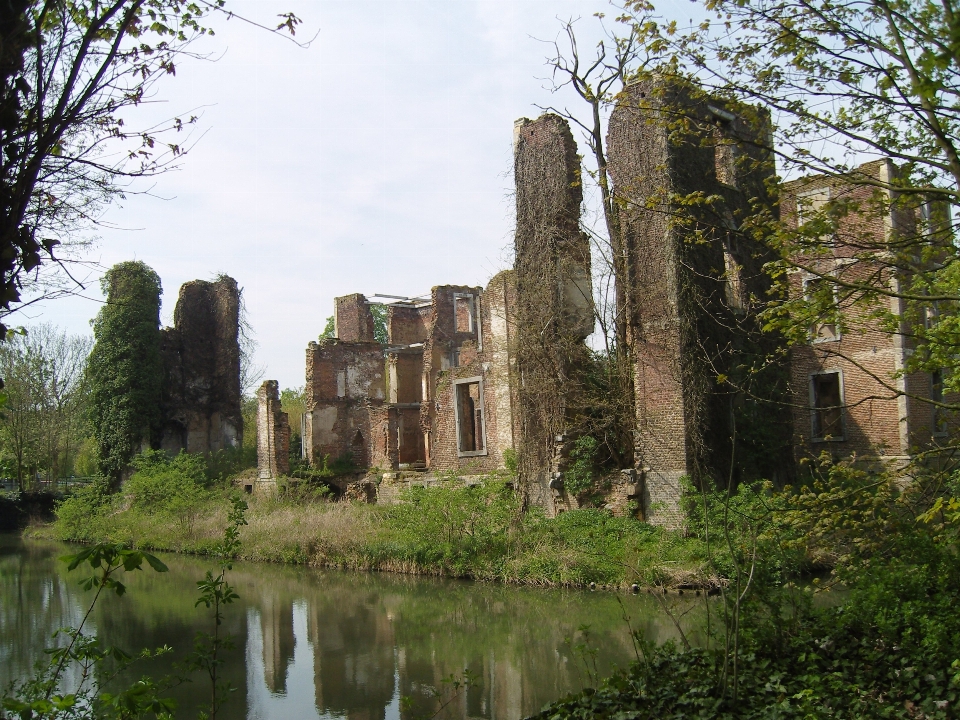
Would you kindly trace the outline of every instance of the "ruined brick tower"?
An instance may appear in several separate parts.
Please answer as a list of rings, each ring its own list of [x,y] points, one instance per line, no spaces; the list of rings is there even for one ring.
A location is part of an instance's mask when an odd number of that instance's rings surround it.
[[[628,317],[627,338],[633,357],[636,413],[635,449],[637,462],[645,477],[644,505],[648,521],[670,525],[680,523],[680,481],[685,475],[695,483],[723,484],[749,477],[775,477],[778,450],[789,448],[789,416],[771,404],[760,407],[755,400],[785,391],[785,373],[774,367],[762,378],[740,377],[739,370],[772,349],[777,338],[760,336],[755,315],[770,286],[762,268],[770,253],[739,229],[751,202],[769,205],[766,183],[773,171],[772,161],[756,141],[767,119],[761,114],[748,119],[712,99],[680,87],[651,81],[628,86],[610,118],[608,138],[610,169],[620,207],[625,259],[618,285]]]
[[[163,407],[165,421],[162,446],[167,451],[212,452],[229,447],[239,447],[242,441],[239,328],[240,293],[236,281],[229,276],[222,276],[213,282],[197,280],[182,285],[174,314],[174,327],[161,331],[161,350],[164,364]]]
[[[567,434],[567,396],[576,384],[570,381],[587,350],[583,341],[594,329],[589,239],[580,229],[581,179],[576,143],[564,118],[547,113],[536,120],[520,119],[514,125],[514,150],[516,199],[515,277],[516,289],[516,356],[519,433],[519,473],[530,502],[553,514],[558,496],[556,482],[571,439]]]

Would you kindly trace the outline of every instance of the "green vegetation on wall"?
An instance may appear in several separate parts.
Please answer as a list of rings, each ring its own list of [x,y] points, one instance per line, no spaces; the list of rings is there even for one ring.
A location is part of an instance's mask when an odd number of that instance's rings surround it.
[[[107,300],[94,322],[95,343],[89,359],[89,377],[91,392],[92,421],[98,446],[101,471],[115,482],[119,481],[125,468],[144,443],[158,445],[161,428],[160,400],[163,370],[161,361],[159,332],[161,283],[157,273],[140,261],[131,261],[115,265],[103,277],[101,285]]]

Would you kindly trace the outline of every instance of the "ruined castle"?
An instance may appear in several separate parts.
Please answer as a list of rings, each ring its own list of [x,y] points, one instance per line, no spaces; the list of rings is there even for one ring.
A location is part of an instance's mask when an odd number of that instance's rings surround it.
[[[776,350],[777,336],[759,331],[757,315],[772,284],[763,267],[774,256],[740,225],[757,202],[775,207],[770,191],[773,168],[753,117],[748,123],[735,108],[651,81],[628,86],[610,117],[607,150],[617,204],[616,289],[631,366],[633,443],[630,464],[609,471],[609,506],[618,511],[636,510],[651,523],[678,524],[682,479],[721,484],[759,478],[789,481],[796,459],[829,450],[834,456],[905,458],[945,428],[925,399],[937,395],[936,376],[902,373],[909,346],[904,333],[877,332],[845,336],[827,322],[811,331],[810,344],[753,378],[747,397],[718,381]],[[335,337],[309,343],[306,352],[306,414],[290,419],[280,410],[276,382],[266,382],[259,392],[259,482],[270,483],[285,472],[291,422],[300,426],[305,460],[316,467],[329,458],[350,457],[357,468],[371,469],[368,496],[386,498],[398,487],[448,473],[467,478],[511,466],[528,502],[553,515],[577,504],[562,482],[576,433],[569,423],[571,397],[595,324],[590,243],[580,226],[581,172],[576,144],[565,119],[549,114],[514,124],[514,147],[517,217],[514,268],[496,275],[486,287],[438,285],[429,294],[411,298],[348,296],[335,299]],[[834,179],[808,178],[780,187],[779,210],[787,223],[802,222],[800,206],[859,189]],[[371,304],[386,305],[387,342],[376,341]],[[870,218],[878,239],[908,217]],[[839,245],[822,261],[843,272],[845,251]],[[877,175],[891,172],[891,164],[879,161],[861,169]],[[896,382],[906,394],[883,392],[879,378]],[[801,294],[814,279],[796,275],[793,289]],[[710,201],[680,208],[678,198],[706,197]]]

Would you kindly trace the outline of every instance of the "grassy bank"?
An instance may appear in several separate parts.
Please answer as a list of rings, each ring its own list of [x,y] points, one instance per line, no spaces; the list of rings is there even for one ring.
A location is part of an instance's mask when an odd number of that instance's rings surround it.
[[[522,512],[519,496],[501,478],[491,477],[481,484],[467,487],[452,479],[438,487],[409,489],[402,504],[385,506],[330,501],[313,486],[294,487],[276,496],[249,496],[248,525],[242,529],[242,557],[249,560],[440,575],[536,585],[613,585],[646,584],[707,586],[712,582],[704,570],[702,542],[596,509],[574,510],[551,520],[534,511]],[[121,492],[113,495],[98,485],[80,490],[59,505],[56,522],[30,527],[31,535],[78,542],[119,541],[136,548],[198,554],[210,553],[222,534],[232,489],[207,480],[201,461],[185,455],[169,460],[158,454],[138,459],[137,471]]]

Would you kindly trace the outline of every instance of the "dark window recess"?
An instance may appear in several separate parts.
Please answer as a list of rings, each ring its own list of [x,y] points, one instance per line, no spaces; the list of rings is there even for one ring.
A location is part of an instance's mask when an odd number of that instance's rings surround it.
[[[460,348],[456,348],[450,351],[449,362],[451,367],[460,367]]]
[[[840,373],[828,373],[818,375],[812,376],[813,403],[814,407],[813,420],[813,435],[815,439],[843,439]]]
[[[460,383],[456,387],[457,408],[459,431],[458,443],[460,452],[480,452],[484,451],[483,438],[483,422],[479,382]]]

